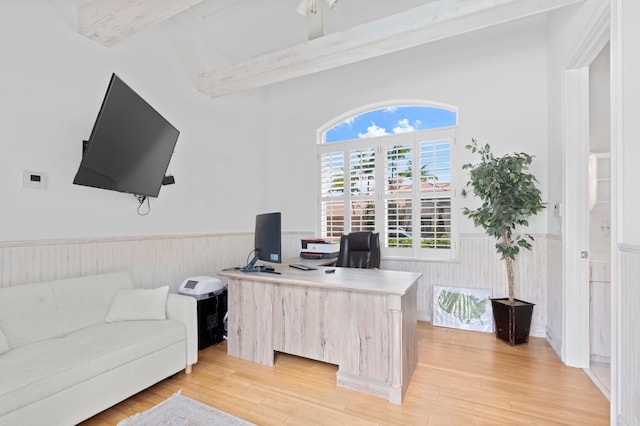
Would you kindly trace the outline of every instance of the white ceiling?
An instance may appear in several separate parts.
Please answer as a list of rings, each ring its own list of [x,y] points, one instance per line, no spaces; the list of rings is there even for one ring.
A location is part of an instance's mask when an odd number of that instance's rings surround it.
[[[126,42],[130,35],[155,25],[179,41],[191,54],[196,55],[205,68],[199,78],[199,89],[212,97],[253,88],[366,59],[493,25],[542,14],[583,0],[339,0],[336,9],[329,9],[323,0],[317,0],[321,13],[304,17],[295,12],[299,0],[70,0],[78,11],[78,28],[80,32],[107,46]],[[324,36],[309,41],[309,28],[316,30],[320,24]]]

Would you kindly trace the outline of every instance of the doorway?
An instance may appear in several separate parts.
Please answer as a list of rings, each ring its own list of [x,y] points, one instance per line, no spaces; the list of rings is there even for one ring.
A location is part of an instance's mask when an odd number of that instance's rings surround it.
[[[611,114],[610,97],[610,59],[609,44],[607,44],[589,66],[589,240],[589,352],[590,356],[588,374],[605,395],[610,399],[611,381],[611,243],[611,181],[610,152],[611,148],[610,137],[611,133],[610,118]]]
[[[594,126],[590,123],[591,115],[610,115],[610,102],[606,102],[606,109],[590,112],[590,96],[595,95],[590,88],[590,67],[609,43],[610,35],[609,8],[603,5],[600,15],[594,16],[593,27],[585,33],[583,44],[576,47],[572,59],[565,65],[563,87],[563,285],[562,338],[561,358],[566,365],[583,369],[594,379],[590,369],[591,359],[591,317],[595,315],[591,311],[592,293],[590,287],[590,239],[597,240],[596,233],[590,234],[590,225],[600,228],[601,220],[590,218],[589,173],[590,133]],[[610,357],[615,357],[614,348],[610,348]],[[602,190],[601,197],[606,193]],[[603,165],[601,172],[606,169]]]

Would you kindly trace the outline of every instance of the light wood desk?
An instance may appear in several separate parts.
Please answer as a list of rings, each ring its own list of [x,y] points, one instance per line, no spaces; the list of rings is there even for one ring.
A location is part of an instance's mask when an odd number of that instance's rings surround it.
[[[319,266],[318,270],[302,271],[283,265],[272,264],[280,274],[262,273],[244,273],[240,271],[223,271],[218,273],[228,279],[228,355],[270,366],[274,365],[274,350],[338,365],[337,385],[382,397],[397,405],[401,403],[418,360],[416,336],[417,316],[417,281],[422,274],[407,272],[338,268],[331,275],[324,272],[328,267]]]

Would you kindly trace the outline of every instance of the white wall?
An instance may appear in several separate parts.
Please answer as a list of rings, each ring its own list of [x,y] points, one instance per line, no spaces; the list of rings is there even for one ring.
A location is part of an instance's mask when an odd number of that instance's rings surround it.
[[[463,148],[475,137],[482,143],[489,143],[496,154],[517,151],[525,151],[536,156],[532,169],[539,179],[545,198],[547,190],[546,39],[544,22],[535,19],[512,25],[506,25],[404,51],[275,85],[268,89],[269,144],[271,148],[269,176],[277,184],[270,187],[270,198],[274,204],[287,204],[287,214],[293,229],[315,230],[317,194],[316,145],[316,131],[326,123],[356,108],[391,100],[422,99],[459,107],[458,162],[478,161]],[[531,233],[546,233],[546,210],[532,221]],[[465,233],[479,232],[469,220],[460,220],[460,232]],[[461,185],[466,182],[467,176],[459,169],[456,177]],[[286,201],[294,193],[295,203]]]
[[[503,36],[503,28],[492,29],[254,91],[211,100],[194,90],[193,64],[185,64],[178,44],[164,35],[162,25],[133,36],[111,48],[105,48],[75,33],[72,13],[42,0],[27,2],[10,1],[0,4],[0,49],[3,53],[3,65],[0,69],[0,111],[6,124],[0,144],[0,180],[4,202],[0,234],[1,241],[239,231],[250,231],[255,213],[268,210],[283,210],[286,230],[315,230],[315,131],[327,121],[357,106],[392,99],[429,99],[460,107],[459,153],[461,162],[470,158],[462,147],[474,137],[491,144],[497,153],[523,149],[537,157],[533,167],[546,193],[546,91],[544,34],[538,21],[509,26],[508,36]],[[111,73],[115,72],[182,131],[169,169],[178,183],[162,188],[158,199],[151,199],[151,214],[142,218],[135,213],[137,202],[131,195],[71,185],[81,157],[81,141],[89,136]],[[24,170],[46,173],[49,182],[46,191],[22,188],[22,174]],[[545,213],[533,221],[532,232],[545,233]],[[461,232],[476,232],[469,221],[462,221]]]
[[[637,139],[640,134],[640,120],[637,115],[640,110],[640,99],[638,95],[640,90],[640,58],[634,45],[638,38],[639,31],[634,27],[640,14],[640,3],[631,1],[621,1],[623,8],[622,27],[624,43],[621,47],[622,51],[622,61],[621,78],[624,89],[621,99],[622,115],[622,137],[623,143],[621,147],[620,165],[622,173],[621,177],[626,184],[621,186],[621,199],[622,213],[619,231],[620,242],[636,245],[640,244],[640,221],[636,219],[640,210],[640,197],[638,197],[638,158],[640,158],[640,144]]]
[[[611,128],[610,123],[610,99],[611,95],[610,86],[610,48],[608,44],[589,66],[589,99],[590,133],[589,137],[590,147],[590,152],[599,153],[605,153],[610,151]]]
[[[60,6],[53,7],[46,1],[9,1],[0,3],[0,48],[2,63],[0,70],[0,112],[3,128],[0,144],[0,185],[3,219],[0,223],[0,241],[95,237],[248,231],[252,229],[255,214],[264,210],[266,198],[262,189],[264,166],[262,159],[267,148],[264,139],[263,91],[212,100],[197,92],[193,83],[194,77],[181,61],[182,53],[171,48],[172,44],[161,34],[162,26],[140,33],[111,48],[105,48],[76,33],[72,17]],[[170,167],[176,181],[175,185],[162,188],[158,199],[151,199],[151,213],[144,217],[136,215],[137,200],[131,195],[73,185],[72,181],[80,161],[82,140],[89,137],[112,71],[116,73],[181,131]],[[25,170],[46,173],[48,180],[47,190],[22,188],[22,175]]]
[[[614,230],[614,269],[613,273],[614,351],[618,355],[613,359],[614,372],[612,396],[612,424],[629,425],[640,423],[640,331],[637,310],[640,300],[640,224],[638,220],[638,212],[640,205],[637,188],[640,181],[640,169],[637,164],[640,159],[640,84],[640,55],[637,48],[637,42],[640,38],[640,28],[637,24],[640,19],[640,3],[635,0],[612,0],[612,38],[611,47],[612,67],[613,143],[612,150],[614,166]]]

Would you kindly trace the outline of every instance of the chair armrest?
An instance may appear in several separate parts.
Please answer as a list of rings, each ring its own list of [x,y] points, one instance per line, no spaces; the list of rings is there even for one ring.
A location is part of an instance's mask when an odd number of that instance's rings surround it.
[[[187,333],[187,365],[195,364],[198,358],[197,302],[193,297],[172,293],[168,294],[166,309],[167,318],[179,321],[185,324]]]

